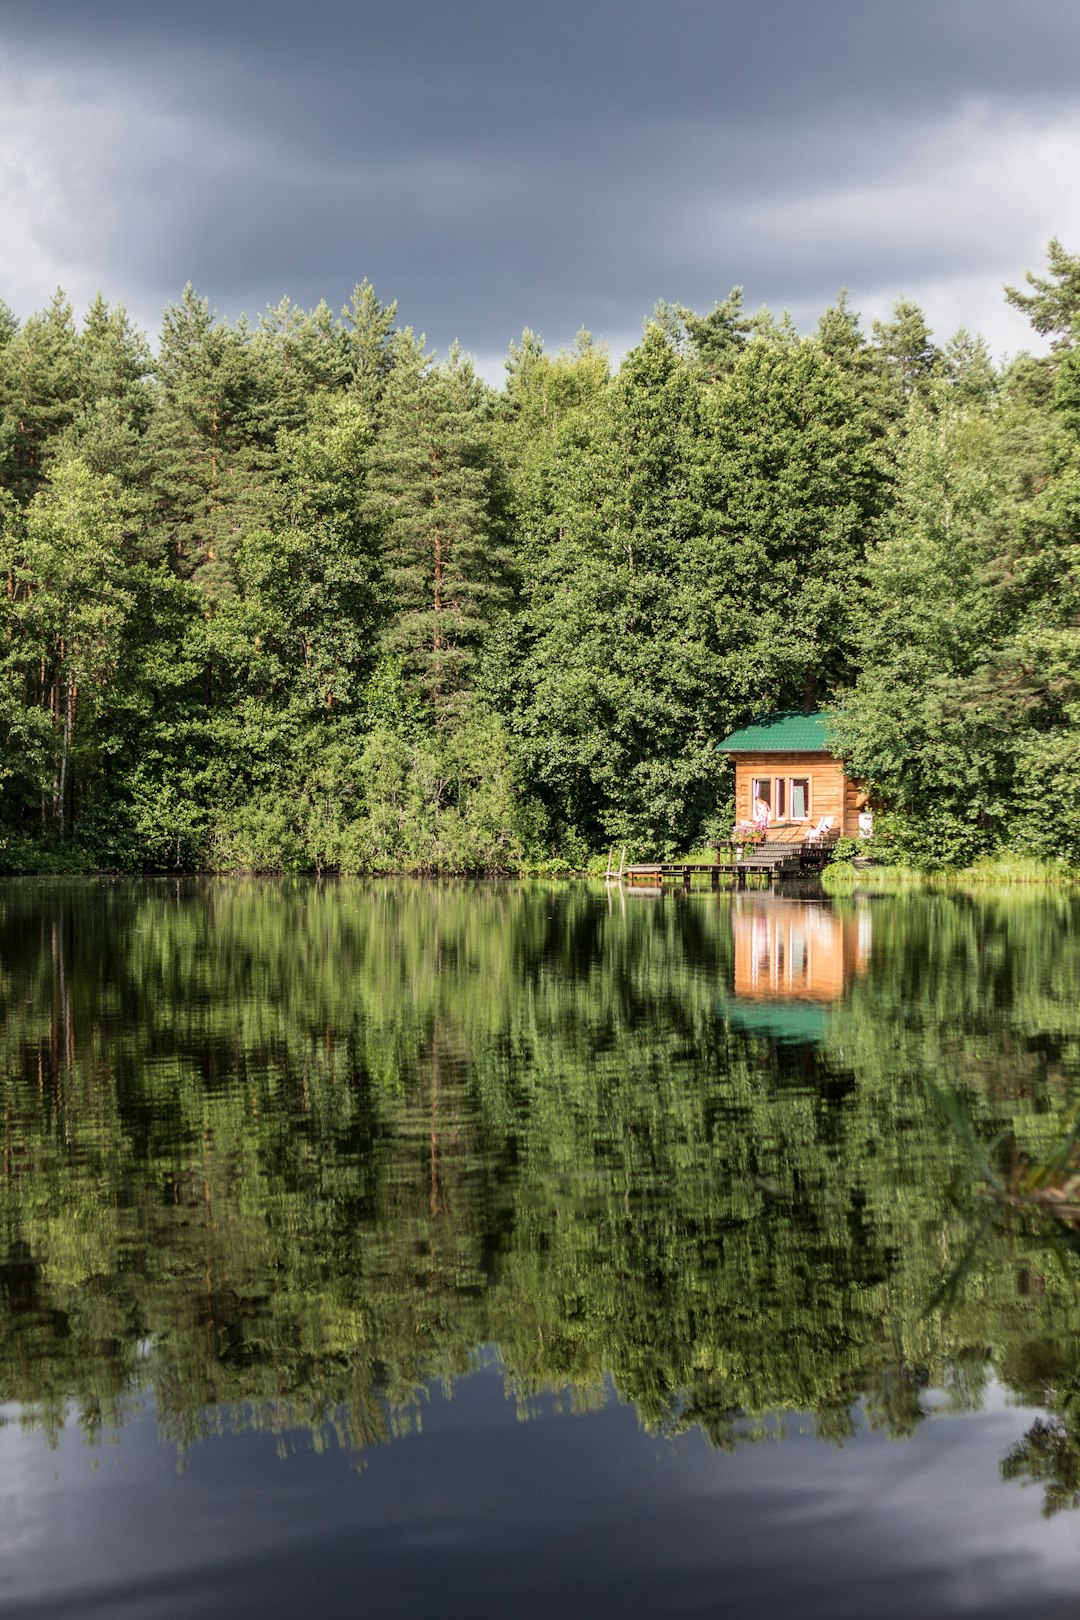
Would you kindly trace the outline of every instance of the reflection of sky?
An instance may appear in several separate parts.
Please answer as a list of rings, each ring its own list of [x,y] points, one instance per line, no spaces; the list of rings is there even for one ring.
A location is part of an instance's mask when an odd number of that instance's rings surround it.
[[[13,1424],[0,1433],[0,1611],[25,1615],[191,1616],[350,1615],[587,1616],[784,1616],[901,1620],[962,1614],[1025,1616],[1074,1612],[1047,1606],[1075,1592],[1080,1566],[1077,1516],[1042,1521],[1040,1492],[999,1482],[998,1459],[1034,1420],[1032,1410],[1011,1408],[995,1387],[977,1415],[935,1414],[907,1443],[864,1432],[841,1450],[813,1438],[798,1420],[788,1420],[784,1444],[747,1445],[733,1455],[712,1452],[698,1432],[672,1443],[642,1434],[633,1410],[619,1405],[563,1421],[519,1422],[498,1368],[491,1366],[458,1384],[451,1401],[436,1392],[423,1410],[422,1431],[366,1453],[366,1468],[344,1451],[315,1454],[306,1436],[291,1436],[280,1459],[274,1437],[249,1433],[206,1440],[190,1449],[181,1469],[174,1446],[159,1443],[151,1410],[130,1421],[118,1441],[87,1448],[76,1429],[66,1430],[57,1449]]]

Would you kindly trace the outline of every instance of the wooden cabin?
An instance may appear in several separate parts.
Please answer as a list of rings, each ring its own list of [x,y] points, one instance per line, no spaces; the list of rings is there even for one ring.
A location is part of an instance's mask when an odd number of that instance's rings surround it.
[[[735,822],[754,822],[756,805],[763,803],[769,807],[767,839],[796,839],[818,826],[826,815],[832,818],[831,836],[857,836],[868,828],[865,820],[860,828],[860,815],[866,816],[867,800],[862,786],[846,775],[843,762],[829,747],[825,714],[775,710],[727,737],[718,746],[735,764]]]

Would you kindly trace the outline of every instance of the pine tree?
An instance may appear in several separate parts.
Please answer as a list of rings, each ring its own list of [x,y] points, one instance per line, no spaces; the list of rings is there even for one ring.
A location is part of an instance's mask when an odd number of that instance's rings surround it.
[[[940,352],[940,371],[950,394],[961,403],[987,405],[996,391],[998,379],[988,346],[983,338],[960,327]]]
[[[144,486],[150,469],[146,438],[153,407],[152,360],[146,339],[134,330],[123,306],[110,307],[99,293],[91,304],[77,339],[75,361],[79,407],[58,442],[59,454],[81,458],[95,473],[114,475],[128,492]]]
[[[346,386],[350,372],[347,337],[324,300],[310,313],[298,307],[287,297],[264,313],[252,338],[252,364],[260,379],[259,400],[249,428],[270,461],[278,432],[303,432],[326,399],[335,397]]]
[[[688,310],[680,311],[696,362],[704,378],[714,381],[727,375],[735,364],[753,328],[753,322],[743,314],[743,288],[736,285],[722,302],[718,302],[706,316],[699,316]]]
[[[77,342],[71,306],[59,289],[43,314],[32,316],[0,346],[0,487],[10,490],[22,502],[28,501],[47,474],[50,458],[55,454],[60,436],[73,420],[79,405]]]
[[[512,343],[505,365],[506,379],[499,405],[500,416],[510,430],[509,439],[517,445],[517,456],[527,457],[527,448],[558,429],[560,422],[570,413],[584,406],[602,390],[609,380],[610,368],[606,348],[595,343],[586,328],[578,331],[573,350],[561,350],[554,356],[547,355],[541,338],[526,327],[519,343]]]
[[[504,531],[504,493],[493,444],[491,399],[469,362],[454,350],[444,364],[435,366],[408,329],[392,345],[392,365],[383,394],[372,474],[372,496],[383,526],[383,551],[391,608],[384,636],[386,651],[401,658],[409,675],[438,714],[460,707],[467,697],[483,630],[507,600],[510,588]]]
[[[1025,279],[1032,289],[1030,294],[1006,285],[1005,292],[1007,302],[1027,315],[1035,331],[1043,335],[1053,335],[1053,350],[1070,349],[1075,342],[1077,323],[1080,318],[1080,256],[1067,253],[1056,236],[1048,243],[1048,275],[1038,276],[1029,270],[1025,272]]]
[[[380,400],[397,352],[394,341],[397,306],[396,301],[386,305],[381,302],[370,283],[366,279],[355,287],[351,301],[342,312],[341,320],[345,335],[345,347],[350,385],[354,393],[369,410],[374,410]]]
[[[872,322],[872,348],[884,382],[892,397],[894,414],[901,414],[906,403],[918,389],[940,371],[939,355],[923,310],[911,300],[901,299],[894,304],[891,321]]]
[[[166,309],[157,368],[160,398],[150,437],[154,466],[154,499],[157,524],[182,576],[197,580],[211,602],[231,590],[231,555],[240,535],[267,515],[267,449],[278,423],[263,418],[271,386],[246,326],[219,321],[189,284],[178,303]]]

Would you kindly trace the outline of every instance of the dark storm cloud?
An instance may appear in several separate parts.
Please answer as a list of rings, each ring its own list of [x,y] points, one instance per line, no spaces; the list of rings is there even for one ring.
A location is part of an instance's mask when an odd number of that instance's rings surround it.
[[[53,266],[74,292],[96,283],[147,318],[190,277],[224,311],[253,310],[281,295],[339,303],[365,274],[441,347],[454,335],[489,356],[528,323],[561,341],[582,322],[622,342],[660,295],[706,307],[738,280],[749,295],[809,318],[844,284],[867,298],[937,286],[950,313],[981,275],[994,299],[1002,276],[1039,259],[1049,229],[1067,235],[1075,204],[1068,186],[1056,218],[1052,186],[1078,153],[1080,16],[1069,3],[968,0],[899,6],[868,0],[770,0],[740,7],[701,0],[547,0],[542,4],[401,0],[395,7],[192,2],[176,12],[144,4],[38,2],[0,8],[0,80],[9,108],[0,153],[12,176],[3,199],[11,225],[6,270],[22,303],[30,280]]]

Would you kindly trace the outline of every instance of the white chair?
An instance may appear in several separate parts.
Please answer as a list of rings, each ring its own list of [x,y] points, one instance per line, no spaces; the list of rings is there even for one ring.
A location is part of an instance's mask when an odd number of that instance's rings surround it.
[[[832,831],[834,818],[830,815],[822,816],[814,828],[807,832],[804,842],[810,844],[820,844]]]

